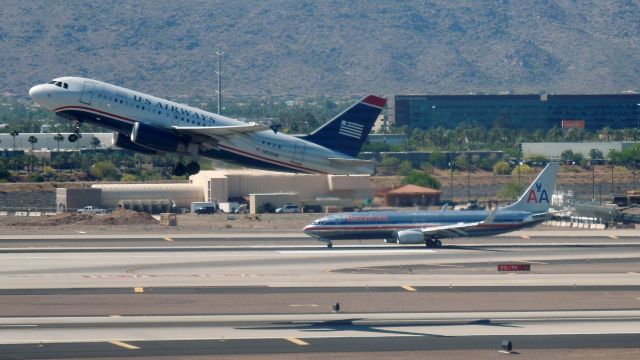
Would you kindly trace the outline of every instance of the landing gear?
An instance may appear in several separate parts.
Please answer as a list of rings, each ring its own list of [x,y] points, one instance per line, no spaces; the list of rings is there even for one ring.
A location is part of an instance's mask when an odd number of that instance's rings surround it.
[[[425,242],[425,246],[428,248],[440,248],[442,245],[441,241],[437,239],[433,238],[429,239],[428,238]]]
[[[80,127],[81,123],[78,121],[75,123],[74,132],[68,136],[68,141],[73,143],[74,142],[75,142],[80,138],[82,137],[80,133]]]
[[[177,163],[172,172],[174,176],[184,176],[186,172],[186,168],[185,167],[182,163]]]
[[[333,246],[332,242],[327,242],[327,248],[329,248],[329,249],[333,247]]]
[[[200,166],[197,162],[193,161],[195,162],[191,162],[185,166],[184,164],[180,163],[176,164],[172,172],[175,176],[193,175],[198,173],[200,170]]]
[[[200,165],[197,162],[193,161],[186,165],[186,169],[185,169],[187,174],[192,175],[199,173],[200,169]]]

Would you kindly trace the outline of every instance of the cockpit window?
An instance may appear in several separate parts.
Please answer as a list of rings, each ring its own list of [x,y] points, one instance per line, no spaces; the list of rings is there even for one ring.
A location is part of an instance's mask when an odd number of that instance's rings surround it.
[[[62,82],[59,81],[55,83],[56,86],[61,87],[62,87]]]
[[[67,83],[63,83],[63,87],[64,89],[68,89],[68,84]]]
[[[54,80],[50,81],[46,84],[54,84],[57,82]]]

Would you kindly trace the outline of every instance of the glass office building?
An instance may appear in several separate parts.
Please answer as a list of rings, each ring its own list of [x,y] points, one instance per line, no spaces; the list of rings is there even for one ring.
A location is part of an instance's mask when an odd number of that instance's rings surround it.
[[[575,120],[572,124],[583,124],[585,129],[597,130],[607,126],[611,128],[633,128],[640,127],[640,94],[618,95],[618,93],[609,95],[397,95],[392,97],[388,104],[388,119],[398,127],[420,128],[424,129],[436,126],[455,127],[464,122],[471,122],[489,127],[516,127],[528,129],[548,129],[555,126],[562,127],[562,121]]]

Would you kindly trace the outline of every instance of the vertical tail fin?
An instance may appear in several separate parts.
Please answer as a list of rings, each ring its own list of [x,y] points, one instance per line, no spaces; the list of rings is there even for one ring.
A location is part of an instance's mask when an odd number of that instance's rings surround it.
[[[305,137],[303,139],[344,154],[354,157],[358,154],[376,120],[386,103],[386,99],[372,95],[369,95],[347,109]]]
[[[546,212],[549,210],[551,203],[551,197],[555,187],[559,164],[556,162],[550,162],[543,170],[528,188],[524,192],[516,202],[507,206],[500,208],[503,210],[526,211],[536,214]]]

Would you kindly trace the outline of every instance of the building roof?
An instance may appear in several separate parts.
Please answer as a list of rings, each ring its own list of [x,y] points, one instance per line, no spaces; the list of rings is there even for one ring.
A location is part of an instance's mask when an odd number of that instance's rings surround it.
[[[441,194],[442,192],[438,190],[430,188],[415,185],[411,184],[407,184],[396,188],[391,189],[387,191],[382,192],[388,195],[413,195],[417,194],[424,195],[432,195]]]

